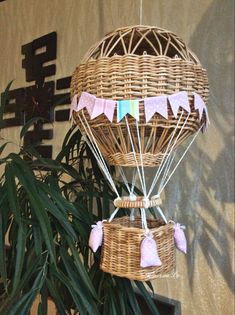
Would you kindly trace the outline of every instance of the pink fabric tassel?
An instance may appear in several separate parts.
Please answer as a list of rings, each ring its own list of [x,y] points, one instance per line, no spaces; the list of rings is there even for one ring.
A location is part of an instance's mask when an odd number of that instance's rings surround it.
[[[103,237],[103,225],[102,221],[98,221],[96,225],[92,225],[92,228],[89,239],[89,246],[92,250],[95,253],[100,246],[102,245]]]
[[[142,268],[154,266],[159,266],[162,264],[160,259],[158,255],[157,246],[152,233],[148,233],[141,243],[140,252],[141,250],[141,260],[140,265]]]
[[[179,250],[185,253],[186,255],[187,251],[187,243],[186,239],[185,234],[182,227],[179,223],[175,223],[177,224],[174,224],[174,236],[175,244],[178,250]]]

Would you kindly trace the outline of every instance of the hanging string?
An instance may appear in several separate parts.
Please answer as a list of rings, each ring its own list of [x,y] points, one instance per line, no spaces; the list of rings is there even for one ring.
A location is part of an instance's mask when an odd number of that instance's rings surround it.
[[[127,179],[123,170],[121,166],[118,166],[118,169],[123,181],[124,181],[124,183],[129,193],[130,194],[131,194],[131,190],[128,183]]]
[[[109,175],[106,171],[103,165],[103,164],[99,158],[99,157],[95,151],[91,141],[88,139],[86,135],[85,136],[85,140],[96,159],[98,163],[99,167],[100,165],[101,171],[102,171],[109,182],[111,186],[119,199],[120,197],[120,196],[117,190],[116,189],[114,182],[111,179],[110,181],[110,176]]]
[[[135,208],[131,208],[130,221],[134,221],[135,219],[135,218],[134,211],[135,213]]]
[[[142,11],[143,5],[142,0],[140,0],[140,4],[139,2],[140,5],[139,10],[140,24],[141,26],[142,24]]]
[[[159,194],[161,194],[162,191],[165,187],[174,173],[176,169],[179,165],[182,160],[188,151],[192,144],[196,138],[200,131],[203,126],[202,124],[201,126],[197,132],[194,136],[193,138],[187,147],[180,159],[172,171],[167,180],[164,184],[161,189],[158,193]]]
[[[155,175],[152,183],[148,194],[148,196],[147,194],[148,199],[151,193],[154,188],[157,181],[160,173],[163,168],[164,168],[166,160],[165,158],[168,153],[168,151],[170,148],[171,143],[178,127],[181,120],[182,118],[183,112],[182,110],[181,115],[174,130],[171,135],[169,142],[163,156],[160,164]]]
[[[157,206],[156,208],[163,220],[167,225],[168,222],[163,212],[160,207],[161,206]]]
[[[78,116],[83,127],[85,131],[86,135],[90,136],[89,137],[89,141],[87,141],[88,144],[92,151],[105,175],[118,198],[120,198],[120,196],[116,188],[115,184],[109,171],[102,155],[96,142],[96,140],[92,132],[90,127],[84,114],[84,111],[82,110],[83,117],[84,119],[84,123],[83,120],[78,114]],[[84,124],[85,121],[86,125]],[[87,136],[86,139],[88,139]]]
[[[144,208],[139,209],[141,210],[141,216],[142,228],[146,230],[148,230],[147,221],[146,216],[146,212]]]
[[[141,166],[142,176],[143,180],[144,190],[144,196],[147,197],[146,183],[144,169],[143,164],[143,160],[142,151],[140,137],[139,133],[139,129],[137,119],[136,122],[137,135],[138,141],[139,151]]]
[[[176,152],[175,151],[171,157],[170,159],[169,157],[167,164],[165,168],[165,170],[160,182],[159,187],[159,192],[161,189],[162,185],[163,185],[165,180],[169,173],[169,171],[171,167],[173,161],[176,155]]]
[[[135,168],[133,171],[132,182],[131,191],[133,194],[134,190],[137,176],[137,171]]]
[[[165,160],[161,169],[159,172],[159,173],[154,182],[154,186],[153,184],[151,187],[152,190],[150,190],[149,194],[151,193],[156,184],[157,181],[163,170],[165,166],[165,165],[170,157],[171,154],[173,150],[174,149],[179,137],[184,129],[185,125],[186,124],[188,119],[190,115],[190,114],[189,112],[181,128],[180,129],[180,130],[174,142],[166,159]],[[183,110],[182,112],[180,117],[180,121],[182,116]],[[175,129],[176,131],[177,129],[177,125]]]
[[[137,171],[139,176],[140,182],[142,189],[143,195],[144,193],[144,186],[141,174],[139,168],[137,159],[135,150],[134,145],[132,138],[128,121],[127,116],[125,116],[126,124],[128,132],[129,137],[130,139],[131,145],[133,152],[136,164]]]
[[[116,208],[115,210],[110,217],[108,221],[109,222],[111,222],[117,213],[119,209],[120,208]]]

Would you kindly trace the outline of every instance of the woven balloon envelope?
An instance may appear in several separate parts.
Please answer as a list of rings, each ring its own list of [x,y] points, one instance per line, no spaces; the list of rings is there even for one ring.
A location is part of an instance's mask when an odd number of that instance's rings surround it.
[[[176,126],[178,126],[170,145],[173,145],[180,129],[184,126],[182,131],[175,144],[175,148],[184,140],[198,130],[206,121],[206,114],[196,102],[195,95],[206,103],[208,96],[208,83],[206,71],[202,67],[198,59],[176,35],[171,32],[154,27],[140,26],[136,27],[128,27],[119,29],[107,35],[98,43],[91,48],[73,74],[72,78],[71,89],[72,96],[76,95],[80,97],[82,92],[88,92],[97,98],[96,107],[100,105],[99,99],[121,101],[131,100],[138,101],[138,110],[136,104],[128,106],[125,102],[115,103],[113,117],[105,114],[105,105],[102,113],[97,116],[90,116],[92,109],[86,108],[84,116],[79,112],[73,116],[81,129],[85,128],[80,120],[89,121],[89,125],[103,155],[111,165],[136,166],[136,160],[132,149],[131,140],[128,134],[127,122],[134,139],[136,139],[136,120],[138,124],[138,128],[141,139],[142,160],[144,165],[149,167],[159,165]],[[138,146],[134,141],[137,161],[140,165],[140,151]],[[150,98],[162,96],[156,100]],[[112,106],[107,102],[107,107]],[[177,92],[183,92],[180,96]],[[125,117],[125,112],[129,114]]]
[[[173,160],[175,151],[180,144],[189,141],[185,153],[200,131],[205,131],[208,124],[208,118],[206,105],[208,97],[208,81],[206,72],[197,58],[180,38],[173,33],[160,28],[145,26],[132,26],[118,29],[108,34],[88,51],[81,63],[73,73],[71,84],[71,95],[72,99],[71,114],[85,137],[101,168],[117,196],[114,202],[116,209],[109,222],[103,222],[104,237],[101,269],[114,274],[140,280],[148,280],[158,274],[171,269],[174,261],[173,246],[174,241],[173,224],[169,223],[160,207],[161,202],[160,195],[181,159],[174,165]],[[143,240],[147,237],[146,246],[152,243],[153,238],[157,244],[160,254],[161,265],[149,267],[154,269],[148,274],[149,269],[141,267],[141,254],[139,249],[137,256],[130,248],[140,248]],[[110,165],[115,165],[129,192],[129,196],[120,196],[116,188],[115,183],[110,174],[106,162]],[[113,219],[119,208],[140,209],[141,220],[123,220]],[[149,229],[145,211],[149,208],[155,208],[163,220],[162,224],[157,223]],[[153,168],[153,178],[149,188],[145,178],[145,168]],[[135,197],[133,188],[136,176],[139,180],[142,196]],[[168,235],[169,245],[166,241],[162,247],[161,242],[164,238],[156,234],[158,228],[168,230],[164,235]],[[131,167],[133,171],[133,177],[130,182],[126,179],[125,170]],[[128,237],[130,231],[134,231],[138,237]],[[163,251],[169,259],[163,259]],[[118,253],[116,248],[122,248]],[[125,248],[121,245],[126,244]]]

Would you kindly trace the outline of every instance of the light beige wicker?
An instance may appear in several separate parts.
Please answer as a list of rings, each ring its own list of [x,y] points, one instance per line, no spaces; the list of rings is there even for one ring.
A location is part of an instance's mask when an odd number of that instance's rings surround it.
[[[206,104],[208,97],[208,82],[207,75],[196,56],[192,53],[181,39],[173,33],[156,27],[144,26],[132,26],[118,29],[108,34],[88,51],[81,63],[73,73],[71,84],[71,95],[80,94],[85,91],[101,98],[114,100],[133,99],[143,99],[147,97],[162,95],[170,95],[179,91],[187,91],[192,111],[183,131],[178,138],[176,146],[193,133],[204,123],[206,117],[199,121],[198,111],[193,108],[193,92],[199,93]],[[102,153],[111,165],[136,166],[136,161],[140,165],[140,153],[136,138],[136,121],[128,115],[128,119],[136,153],[135,159],[127,131],[125,118],[118,123],[116,117],[116,109],[114,115],[114,119],[112,123],[102,114],[91,121],[86,109],[72,115],[82,131],[83,129],[81,122],[86,117],[96,140]],[[145,122],[143,101],[140,101],[140,114],[139,129],[144,166],[152,167],[160,164],[172,133],[176,126],[181,111],[180,109],[176,120],[169,106],[168,113],[168,120],[156,113],[148,123]],[[172,145],[186,117],[185,111],[174,135]]]
[[[130,196],[123,196],[125,197],[121,197],[114,200],[114,206],[118,208],[146,208],[155,207],[161,205],[161,200],[159,197],[153,196],[152,198],[148,199],[148,205],[146,202],[143,196],[138,196],[137,195],[136,200],[132,200],[131,201]]]
[[[158,253],[162,263],[162,266],[142,268],[140,266],[140,245],[145,236],[145,230],[141,228],[141,218],[136,218],[133,222],[127,217],[115,218],[111,223],[105,222],[103,223],[104,227],[104,238],[102,248],[101,262],[100,266],[103,271],[122,277],[134,280],[147,281],[155,278],[159,275],[166,275],[173,271],[175,267],[175,252],[174,248],[173,225],[171,222],[163,226],[160,220],[148,220],[148,227],[153,234],[156,242],[157,243]]]

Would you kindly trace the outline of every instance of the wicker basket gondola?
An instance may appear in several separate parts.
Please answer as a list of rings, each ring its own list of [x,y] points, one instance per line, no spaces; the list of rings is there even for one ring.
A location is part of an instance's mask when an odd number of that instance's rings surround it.
[[[192,53],[181,39],[173,33],[156,27],[144,26],[133,26],[118,29],[108,34],[98,43],[91,48],[73,74],[71,84],[71,96],[80,95],[84,91],[104,99],[121,100],[140,99],[140,110],[139,133],[141,138],[142,156],[142,162],[144,166],[153,167],[160,163],[164,155],[171,135],[177,126],[172,143],[177,136],[186,116],[186,112],[183,112],[183,118],[177,127],[178,117],[175,118],[169,106],[167,119],[156,113],[147,124],[145,120],[143,98],[161,95],[169,95],[181,91],[187,91],[191,109],[191,113],[181,133],[176,142],[175,147],[188,137],[198,130],[205,121],[205,114],[200,121],[198,112],[193,105],[193,92],[198,93],[206,104],[208,97],[208,82],[207,75],[196,56]],[[112,124],[103,113],[92,121],[85,109],[74,114],[74,118],[82,131],[81,119],[86,118],[102,153],[110,165],[133,166],[140,163],[140,154],[138,145],[134,142],[136,156],[134,156],[131,147],[130,138],[127,133],[125,119],[117,123],[116,110]],[[128,122],[134,139],[136,135],[136,122],[134,118],[128,117]],[[181,109],[177,115],[181,115]]]
[[[140,266],[140,245],[145,236],[145,231],[142,227],[140,218],[136,218],[134,221],[130,221],[129,217],[115,218],[111,223],[105,222],[104,225],[104,239],[102,247],[101,269],[106,272],[122,277],[125,277],[133,280],[146,281],[153,279],[160,275],[165,275],[174,272],[175,264],[175,255],[173,231],[173,224],[169,223],[165,225],[159,220],[148,220],[148,228],[153,233],[156,244],[157,242],[158,253],[162,263],[161,266],[142,268]]]

